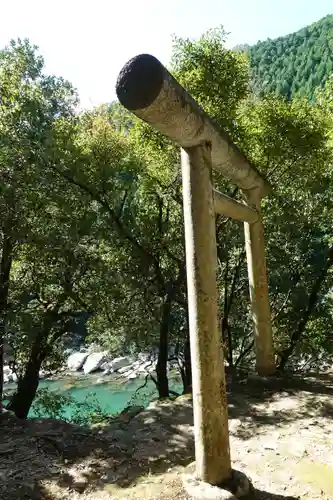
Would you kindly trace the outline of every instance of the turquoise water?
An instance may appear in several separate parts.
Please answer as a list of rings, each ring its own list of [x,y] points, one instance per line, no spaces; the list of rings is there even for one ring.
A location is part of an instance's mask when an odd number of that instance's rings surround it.
[[[157,397],[157,393],[155,384],[150,379],[144,388],[139,389],[144,383],[144,379],[140,378],[129,381],[118,376],[113,375],[101,377],[101,374],[95,374],[89,375],[77,374],[56,380],[41,380],[39,384],[39,389],[46,389],[57,394],[66,395],[70,395],[76,402],[83,403],[88,400],[89,402],[96,401],[98,408],[107,414],[112,415],[119,413],[130,404],[144,406]],[[175,376],[170,378],[170,387],[181,395],[182,389],[182,385],[180,379]],[[70,420],[77,407],[70,406],[64,407],[62,411],[63,418]],[[15,384],[9,384],[4,388],[6,393],[10,394],[15,388]],[[29,414],[31,418],[37,416],[32,407]],[[85,413],[84,406],[79,412]],[[86,412],[92,412],[91,408]],[[43,414],[46,418],[49,415]]]
[[[69,395],[80,403],[84,403],[88,397],[88,401],[96,401],[99,408],[105,413],[112,415],[119,413],[130,404],[146,406],[151,401],[158,396],[155,385],[150,379],[144,388],[138,389],[145,383],[144,379],[140,378],[128,381],[128,380],[115,375],[105,376],[98,374],[84,375],[80,373],[74,375],[55,380],[41,380],[39,384],[39,389],[46,389],[57,394],[65,395]],[[173,376],[170,380],[170,387],[181,395],[182,389],[182,385],[179,378]],[[63,417],[70,420],[74,412],[77,411],[77,407],[68,406],[63,408]],[[4,387],[6,393],[11,393],[15,388],[15,384],[9,384]],[[34,412],[32,407],[29,414],[30,418],[38,416]],[[84,407],[82,411],[84,414]]]
[[[78,402],[82,403],[93,394],[93,399],[97,401],[99,407],[106,413],[111,415],[120,412],[131,402],[136,405],[146,405],[157,396],[155,384],[150,380],[145,387],[140,391],[133,401],[132,399],[136,391],[145,382],[141,379],[136,379],[132,381],[122,380],[110,377],[104,377],[102,383],[96,383],[101,380],[101,376],[96,376],[92,375],[88,376],[80,375],[81,376],[70,377],[53,381],[49,380],[43,380],[40,382],[39,389],[46,389],[59,394],[70,395]],[[72,407],[66,407],[64,413],[65,418],[71,418],[72,412]],[[34,418],[33,408],[28,415]]]

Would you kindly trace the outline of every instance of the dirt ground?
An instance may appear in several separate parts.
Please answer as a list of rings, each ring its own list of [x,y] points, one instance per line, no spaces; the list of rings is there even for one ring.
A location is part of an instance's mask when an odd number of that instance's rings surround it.
[[[124,419],[98,429],[87,430],[57,421],[28,421],[22,424],[6,414],[0,421],[0,500],[28,500],[116,500],[120,499],[139,500],[184,500],[188,498],[182,488],[181,474],[184,467],[194,460],[192,409],[191,399],[184,396],[173,402],[152,403],[147,409],[128,421]],[[251,479],[256,490],[256,498],[276,500],[290,499],[333,500],[333,373],[314,377],[308,376],[270,380],[252,379],[242,383],[229,381],[229,425],[233,467],[246,473]]]

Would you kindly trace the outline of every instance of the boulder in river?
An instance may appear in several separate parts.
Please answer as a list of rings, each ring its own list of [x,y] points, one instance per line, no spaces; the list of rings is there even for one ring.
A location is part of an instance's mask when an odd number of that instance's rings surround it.
[[[114,371],[118,371],[118,370],[130,365],[131,364],[131,360],[129,357],[125,356],[121,357],[118,357],[113,359],[109,364],[109,368],[113,370]]]
[[[68,357],[67,362],[67,366],[70,371],[79,371],[82,367],[86,361],[89,353],[75,352]]]
[[[111,363],[103,363],[100,368],[103,372],[103,375],[109,375],[113,373],[115,371],[108,365]]]
[[[144,362],[150,361],[151,357],[152,359],[152,354],[148,352],[142,352],[138,354],[138,359],[141,363]]]
[[[87,374],[91,373],[100,369],[101,365],[106,361],[106,353],[104,352],[97,352],[89,354],[84,364],[83,369],[84,373]]]
[[[132,365],[127,365],[123,367],[117,369],[117,372],[120,374],[126,374],[126,372],[131,372],[133,370]]]
[[[155,367],[155,363],[154,363],[151,361],[147,361],[140,365],[139,369],[138,367],[138,372],[143,373],[150,371],[154,371]]]
[[[4,365],[3,370],[3,381],[4,383],[8,383],[17,382],[18,377],[17,377],[16,373],[14,373],[8,365]]]
[[[10,367],[5,365],[3,368],[3,379],[4,383],[8,383],[12,381],[11,376],[12,378],[12,372],[10,368]]]

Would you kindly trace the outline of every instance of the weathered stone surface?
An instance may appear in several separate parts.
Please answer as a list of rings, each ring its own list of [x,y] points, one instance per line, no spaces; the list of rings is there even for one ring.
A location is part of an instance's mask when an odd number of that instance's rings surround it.
[[[123,68],[118,77],[116,88],[118,98],[122,105],[143,120],[151,124],[154,128],[185,148],[200,146],[205,143],[210,143],[212,147],[212,164],[214,169],[220,171],[230,180],[242,189],[247,190],[258,188],[264,193],[269,190],[269,185],[254,166],[250,165],[246,158],[230,140],[223,130],[219,129],[199,106],[196,102],[155,57],[146,54],[142,54],[130,60]]]
[[[127,372],[131,372],[132,370],[132,365],[124,365],[126,366],[122,366],[122,367],[117,369],[117,372],[121,374],[125,374]]]
[[[4,383],[16,382],[17,380],[17,376],[11,369],[8,365],[5,365],[3,368],[3,375]]]
[[[276,371],[274,352],[272,328],[270,305],[269,300],[265,248],[264,228],[261,217],[259,217],[257,221],[253,223],[244,222],[245,242],[247,261],[249,284],[250,298],[251,302],[256,355],[256,370],[258,374],[265,376],[273,375]],[[255,209],[260,216],[260,210],[261,194],[255,191],[246,194],[246,200],[249,206]]]
[[[72,371],[79,371],[82,367],[84,363],[85,363],[88,356],[88,353],[83,353],[77,352],[72,354],[68,357],[67,364],[68,369]]]
[[[191,498],[197,500],[237,500],[235,499],[252,500],[254,497],[254,490],[252,484],[245,474],[239,471],[232,470],[232,477],[221,486],[213,486],[196,478],[195,469],[195,463],[192,463],[187,469],[183,477],[183,484],[186,491]]]
[[[130,365],[131,361],[129,357],[125,356],[121,357],[118,357],[113,359],[109,364],[109,368],[113,370],[113,371],[117,371],[122,368],[126,366]]]
[[[103,362],[105,361],[106,357],[106,353],[104,352],[97,352],[89,355],[86,360],[83,367],[84,373],[87,374],[91,373],[99,369]]]
[[[148,371],[153,371],[155,368],[155,363],[150,361],[147,361],[145,362],[139,366],[138,371],[140,373],[144,373]]]
[[[200,147],[183,150],[181,154],[183,189],[183,200],[187,277],[189,326],[192,364],[193,406],[194,415],[196,460],[198,475],[210,484],[216,484],[231,474],[231,469],[225,375],[223,368],[224,360],[218,322],[217,286],[216,277],[217,263],[215,213],[213,204],[211,162],[210,146],[206,144]]]
[[[104,372],[109,371],[109,367],[110,361],[105,361],[101,364],[100,369],[100,370]]]

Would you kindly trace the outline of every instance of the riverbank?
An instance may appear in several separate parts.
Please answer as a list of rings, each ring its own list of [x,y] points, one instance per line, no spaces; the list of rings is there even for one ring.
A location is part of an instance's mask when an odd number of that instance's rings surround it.
[[[56,373],[51,373],[40,370],[40,379],[55,380],[78,374],[76,373],[87,375],[99,372],[101,379],[113,374],[129,381],[154,373],[157,360],[157,355],[153,352],[142,352],[135,355],[130,355],[114,356],[110,352],[103,350],[95,344],[86,346],[82,346],[78,349],[66,349],[64,364],[58,369]],[[10,366],[10,357],[7,356],[3,371],[4,377],[4,384],[17,383],[17,375],[12,370]],[[177,360],[173,359],[172,361],[168,361],[167,366],[168,376],[179,369]]]
[[[33,500],[122,500],[187,500],[181,481],[182,468],[194,460],[193,419],[191,398],[182,396],[174,401],[153,402],[143,411],[128,421],[115,420],[111,424],[88,430],[58,421],[33,421],[22,422],[5,417],[0,424],[0,431],[3,438],[0,444],[0,500],[11,500],[20,496]],[[230,438],[233,467],[246,473],[254,483],[257,500],[325,500],[333,498],[333,447],[330,437],[333,433],[332,407],[333,383],[332,373],[318,376],[287,377],[268,385],[257,378],[243,384],[229,383],[228,397]]]
[[[83,419],[94,409],[102,414],[110,416],[116,415],[129,406],[139,406],[146,407],[153,399],[157,398],[157,392],[156,387],[153,381],[142,376],[132,380],[128,380],[116,373],[101,377],[101,373],[95,373],[86,375],[82,372],[73,372],[66,375],[61,375],[54,376],[50,379],[44,379],[40,381],[36,399],[29,413],[29,418],[33,418],[40,415],[44,417],[54,417],[54,412],[44,410],[39,401],[38,394],[46,388],[52,395],[69,397],[72,401],[67,404],[59,411],[61,418],[71,422],[78,410]],[[182,393],[182,385],[180,380],[175,374],[170,380],[171,388],[178,393]],[[5,394],[10,397],[11,393],[15,390],[15,383],[5,385]]]
[[[155,353],[139,353],[135,356],[124,355],[115,357],[95,344],[65,351],[65,361],[62,367],[55,373],[40,372],[39,390],[29,414],[30,418],[36,416],[62,418],[68,421],[75,420],[74,415],[80,414],[83,418],[95,409],[100,414],[115,415],[130,405],[146,406],[153,399],[157,397],[156,385],[153,381],[156,377],[155,368],[157,359]],[[16,387],[17,376],[7,364],[4,368],[4,385],[5,403],[9,399]],[[169,361],[167,368],[171,389],[181,394],[182,388],[177,361]],[[39,398],[38,394],[47,389],[50,393],[50,397]],[[65,407],[59,410],[59,405],[62,400]],[[51,401],[52,394],[56,397],[57,401]],[[138,393],[139,387],[143,388]],[[56,405],[57,411],[53,410]],[[53,411],[49,411],[50,407]]]
[[[143,389],[139,390],[145,383],[145,379],[138,379],[131,381],[111,375],[105,376],[102,380],[99,374],[93,374],[89,375],[79,374],[70,374],[65,377],[40,381],[39,390],[47,389],[52,394],[65,396],[69,396],[71,400],[62,411],[62,418],[71,422],[78,408],[83,419],[94,408],[102,414],[113,416],[117,414],[130,405],[135,405],[146,406],[156,395],[156,391],[155,384],[149,380]],[[28,417],[31,418],[36,415],[36,404],[34,403]],[[38,402],[38,392],[37,394],[37,404]]]

